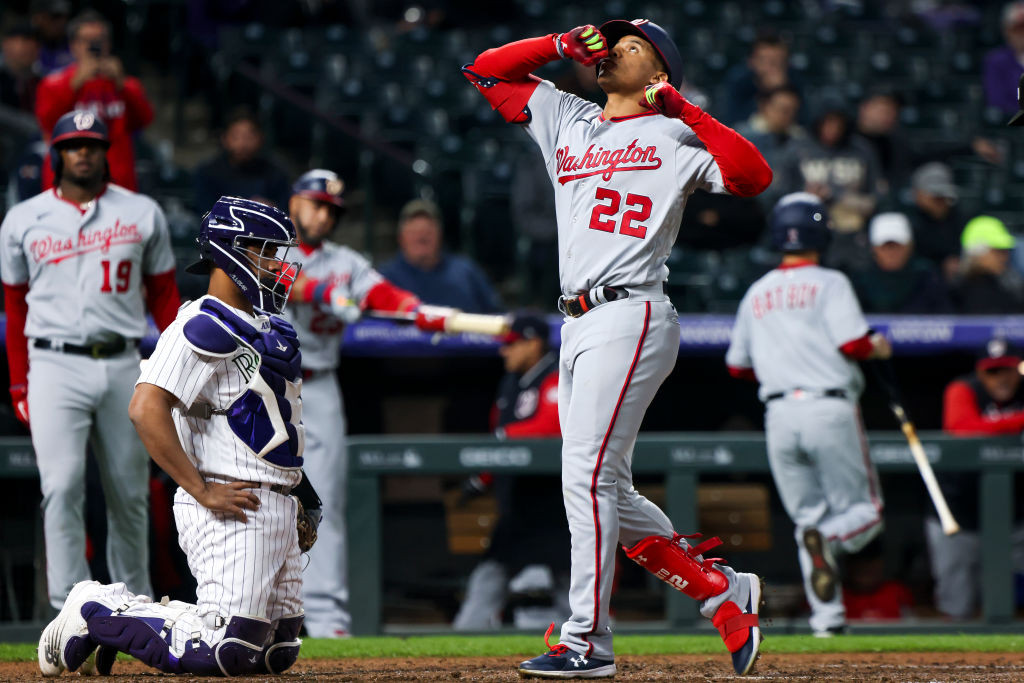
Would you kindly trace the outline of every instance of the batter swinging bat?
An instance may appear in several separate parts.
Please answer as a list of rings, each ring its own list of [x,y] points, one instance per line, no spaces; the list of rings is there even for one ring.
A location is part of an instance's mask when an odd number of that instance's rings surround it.
[[[943,531],[948,536],[958,533],[960,528],[948,506],[914,426],[906,413],[899,396],[899,391],[890,361],[872,361],[868,363],[889,397],[889,407],[899,422],[912,454],[940,520]]]

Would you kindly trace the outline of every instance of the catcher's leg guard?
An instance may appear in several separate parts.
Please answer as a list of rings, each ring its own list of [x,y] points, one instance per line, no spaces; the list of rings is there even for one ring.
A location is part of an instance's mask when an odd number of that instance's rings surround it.
[[[263,664],[267,673],[276,674],[282,673],[292,666],[298,657],[301,641],[298,635],[304,619],[303,613],[283,617],[278,620],[272,642],[264,650]]]
[[[126,616],[112,611],[98,602],[87,602],[82,609],[82,614],[86,619],[90,635],[98,643],[126,653],[161,671],[168,673],[178,673],[182,671],[178,660],[170,651],[170,647],[166,638],[168,634],[165,621],[159,618]]]
[[[721,544],[720,538],[711,538],[696,546],[685,550],[679,545],[679,540],[685,537],[677,534],[671,539],[660,536],[650,536],[641,540],[629,548],[623,547],[626,555],[660,579],[686,595],[697,600],[702,600],[721,594],[728,589],[728,578],[712,565],[717,559],[696,560],[697,556]]]
[[[236,615],[231,617],[222,639],[214,648],[214,655],[220,671],[226,676],[248,675],[262,671],[263,650],[268,638],[272,624],[268,619],[251,616],[245,617]]]

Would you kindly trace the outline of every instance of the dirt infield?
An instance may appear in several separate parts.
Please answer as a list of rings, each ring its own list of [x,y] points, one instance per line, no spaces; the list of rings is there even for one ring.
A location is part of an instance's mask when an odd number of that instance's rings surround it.
[[[731,675],[731,667],[725,656],[683,655],[619,658],[617,681],[722,680],[882,681],[894,683],[908,681],[1024,681],[1024,653],[906,653],[770,654],[762,656],[753,675],[742,678]],[[283,677],[256,677],[236,680],[268,680],[297,679],[315,681],[407,681],[430,680],[463,681],[519,681],[514,668],[520,658],[452,658],[414,658],[302,660]],[[11,681],[38,680],[40,676],[35,663],[0,663],[0,680]],[[163,675],[136,662],[117,662],[113,677],[122,680],[142,678],[152,680]],[[182,677],[177,680],[223,680]]]

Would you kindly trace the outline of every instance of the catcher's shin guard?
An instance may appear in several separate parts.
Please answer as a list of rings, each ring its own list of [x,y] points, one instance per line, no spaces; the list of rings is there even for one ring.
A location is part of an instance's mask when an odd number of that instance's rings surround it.
[[[277,674],[282,673],[292,666],[298,658],[301,642],[298,636],[304,619],[303,613],[283,617],[278,620],[272,642],[265,647],[263,653],[263,665],[266,673]]]
[[[171,653],[164,620],[159,618],[127,616],[112,610],[97,602],[87,602],[82,609],[82,615],[86,618],[90,636],[102,646],[126,653],[156,669],[166,673],[182,673],[183,671],[177,657]]]
[[[272,624],[268,619],[252,616],[245,617],[236,615],[231,617],[222,639],[214,648],[214,656],[221,673],[225,676],[249,675],[262,672],[264,646],[267,641]]]
[[[701,601],[727,591],[728,586],[728,578],[712,565],[718,558],[700,560],[696,558],[705,552],[721,544],[720,538],[712,538],[685,550],[679,544],[679,540],[687,537],[677,534],[671,539],[660,536],[650,536],[641,540],[629,548],[623,547],[625,555],[669,585],[695,600]]]

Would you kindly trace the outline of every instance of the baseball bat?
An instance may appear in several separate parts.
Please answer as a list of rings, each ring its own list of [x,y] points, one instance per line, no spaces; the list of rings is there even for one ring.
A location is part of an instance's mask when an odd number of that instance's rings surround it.
[[[948,536],[958,533],[960,528],[954,517],[942,492],[913,423],[907,414],[902,404],[891,361],[870,361],[869,365],[889,397],[889,407],[896,418],[907,441],[912,455],[937,513],[944,533]]]
[[[470,313],[456,312],[445,319],[445,332],[453,334],[460,333],[469,333],[499,336],[508,333],[511,323],[511,317],[503,315],[471,314]],[[373,318],[391,320],[401,322],[415,322],[417,313],[413,312],[386,312],[368,311],[363,315]]]

